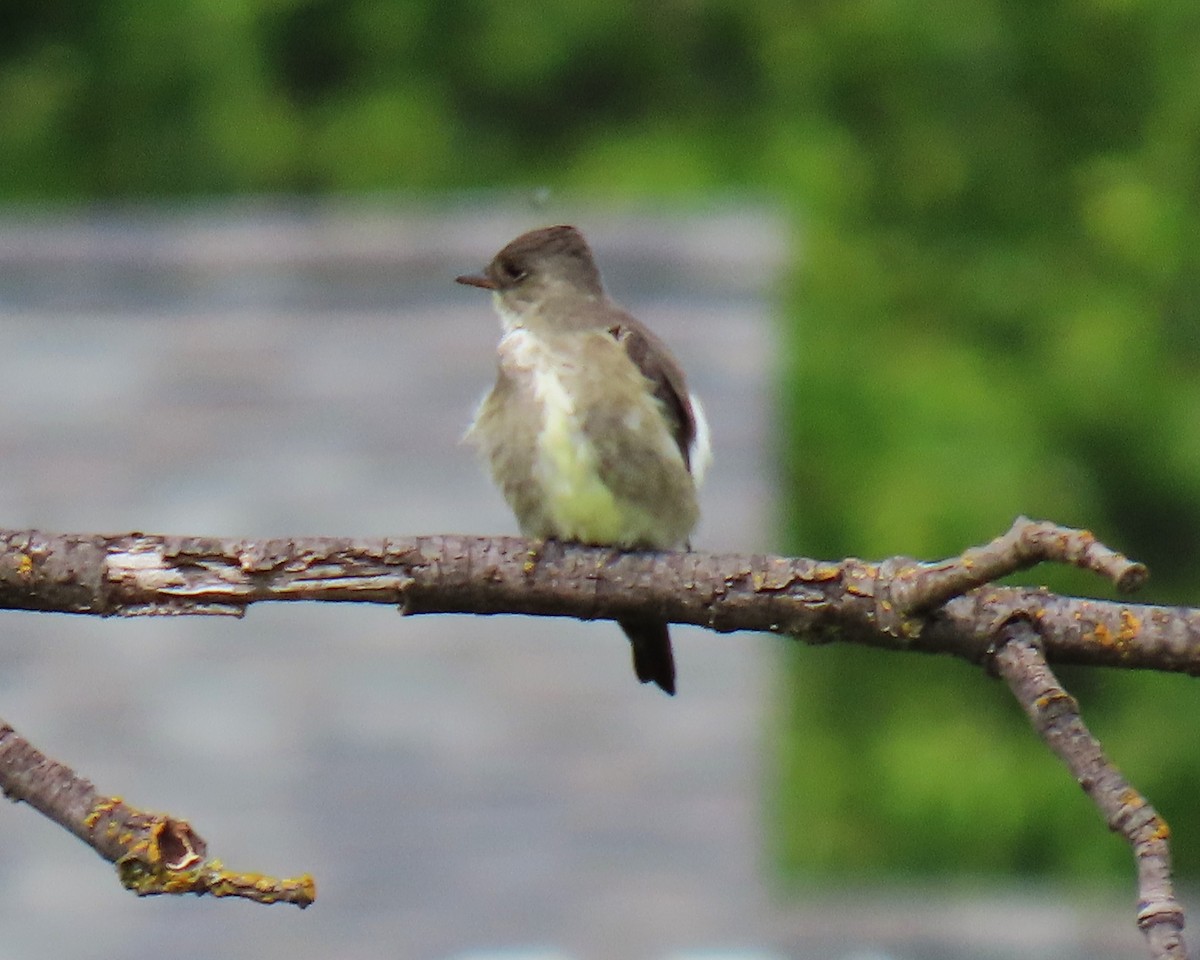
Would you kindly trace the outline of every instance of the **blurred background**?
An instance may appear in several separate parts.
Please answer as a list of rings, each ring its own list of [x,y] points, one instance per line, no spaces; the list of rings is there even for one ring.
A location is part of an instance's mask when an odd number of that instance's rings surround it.
[[[1152,567],[1149,601],[1195,604],[1200,558],[1200,7],[1164,0],[889,2],[618,2],[191,0],[37,3],[9,0],[0,48],[0,517],[5,526],[243,535],[510,532],[512,520],[457,437],[489,380],[496,329],[485,299],[448,284],[525,228],[574,221],[592,238],[613,294],[667,336],[708,403],[718,454],[697,546],[825,556],[948,555],[1002,532],[1019,513],[1082,526]],[[50,929],[68,955],[144,955],[191,929],[210,952],[433,957],[525,946],[576,956],[661,956],[673,951],[743,947],[791,956],[1097,956],[1134,950],[1131,856],[1035,738],[1003,687],[958,662],[682,631],[680,698],[661,703],[627,677],[626,651],[598,625],[450,619],[403,623],[390,612],[279,608],[236,622],[95,623],[7,614],[1,713],[40,746],[130,800],[188,815],[232,866],[317,873],[322,900],[304,916],[234,904],[128,902],[98,864],[23,808],[0,813],[7,950],[24,957]],[[1177,873],[1190,884],[1200,871],[1200,716],[1190,678],[1062,671],[1107,751],[1172,824]],[[1104,596],[1102,583],[1042,569],[1025,581]]]

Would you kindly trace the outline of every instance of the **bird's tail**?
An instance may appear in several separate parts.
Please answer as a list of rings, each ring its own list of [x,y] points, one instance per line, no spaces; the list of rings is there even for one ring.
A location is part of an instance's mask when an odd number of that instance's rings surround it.
[[[641,683],[653,682],[670,695],[675,695],[675,667],[667,622],[649,620],[619,620],[619,625],[631,642],[634,670]]]

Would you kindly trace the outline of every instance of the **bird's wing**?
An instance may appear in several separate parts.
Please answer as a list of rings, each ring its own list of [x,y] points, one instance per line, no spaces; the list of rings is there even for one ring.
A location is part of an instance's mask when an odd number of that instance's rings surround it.
[[[623,346],[627,354],[643,375],[651,382],[654,395],[660,402],[668,419],[672,435],[689,470],[692,447],[697,431],[697,422],[683,373],[666,346],[658,337],[633,317],[622,314],[619,320],[608,328],[609,333]]]

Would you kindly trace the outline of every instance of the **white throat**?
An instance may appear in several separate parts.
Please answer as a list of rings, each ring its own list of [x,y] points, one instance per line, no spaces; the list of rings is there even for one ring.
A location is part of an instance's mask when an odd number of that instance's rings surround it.
[[[493,292],[492,297],[493,306],[501,321],[503,332],[507,334],[526,326],[524,315],[509,308],[499,292]]]

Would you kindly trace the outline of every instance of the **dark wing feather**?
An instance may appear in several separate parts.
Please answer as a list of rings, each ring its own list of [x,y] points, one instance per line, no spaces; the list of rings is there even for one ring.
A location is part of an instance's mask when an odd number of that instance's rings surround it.
[[[696,425],[684,374],[662,341],[638,321],[627,315],[622,315],[619,321],[609,327],[609,332],[624,347],[630,358],[642,373],[652,384],[655,397],[661,402],[670,422],[673,436],[679,448],[685,464],[690,471],[691,446],[696,434]]]

